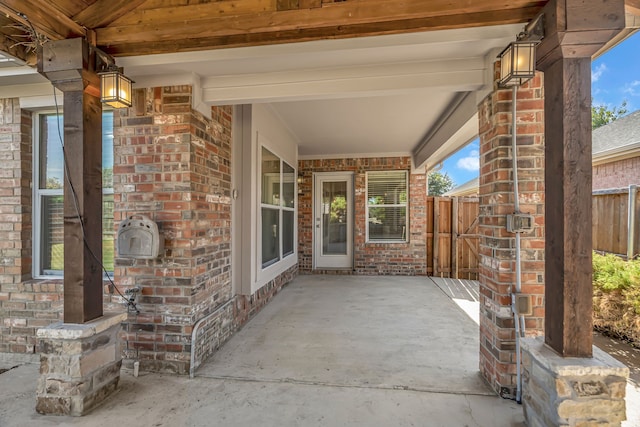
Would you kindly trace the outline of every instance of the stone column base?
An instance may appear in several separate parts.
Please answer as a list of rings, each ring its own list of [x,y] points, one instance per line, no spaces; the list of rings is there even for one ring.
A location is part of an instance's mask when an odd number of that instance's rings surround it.
[[[543,427],[570,426],[574,427],[619,426],[626,419],[625,404],[626,381],[629,374],[629,369],[609,355],[596,347],[593,347],[593,358],[563,358],[544,344],[543,337],[522,339],[523,399],[525,419],[529,427]]]
[[[40,376],[38,381],[36,411],[41,414],[83,416],[103,401],[116,390],[120,377],[121,358],[118,337],[122,322],[126,320],[127,313],[106,314],[106,315],[85,324],[72,324],[56,323],[37,331],[38,344],[40,353]]]

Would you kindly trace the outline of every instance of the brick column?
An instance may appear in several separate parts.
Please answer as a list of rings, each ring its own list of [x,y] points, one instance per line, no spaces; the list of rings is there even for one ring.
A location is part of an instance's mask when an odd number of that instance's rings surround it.
[[[115,118],[114,159],[115,225],[132,214],[143,214],[157,222],[165,250],[157,260],[117,258],[115,271],[116,283],[122,290],[136,286],[140,288],[139,315],[131,314],[125,326],[125,365],[139,359],[142,370],[185,374],[189,372],[193,327],[199,319],[220,309],[221,318],[215,321],[215,342],[223,343],[233,333],[233,309],[227,303],[232,299],[231,278],[231,177],[230,173],[231,107],[213,107],[212,117],[206,117],[191,108],[192,94],[190,85],[139,89],[133,109],[121,110]]]
[[[515,235],[506,231],[506,215],[514,212],[513,181],[511,144],[512,96],[511,89],[497,89],[479,105],[480,151],[480,215],[479,220],[480,254],[480,369],[482,374],[495,391],[504,397],[515,397],[516,378],[515,325],[511,309],[511,293],[516,281],[515,250]],[[526,336],[540,335],[543,331],[544,307],[544,108],[542,75],[540,74],[519,89],[517,95],[517,134],[520,208],[522,212],[532,214],[536,222],[533,232],[521,236],[522,293],[532,295],[533,315],[526,317]]]

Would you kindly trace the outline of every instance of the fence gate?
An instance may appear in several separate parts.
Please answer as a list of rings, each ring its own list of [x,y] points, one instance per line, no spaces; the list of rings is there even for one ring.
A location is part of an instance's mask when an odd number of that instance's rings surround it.
[[[477,232],[478,223],[479,203],[478,198],[453,197],[427,197],[427,273],[434,276],[478,280],[478,250],[479,240]]]

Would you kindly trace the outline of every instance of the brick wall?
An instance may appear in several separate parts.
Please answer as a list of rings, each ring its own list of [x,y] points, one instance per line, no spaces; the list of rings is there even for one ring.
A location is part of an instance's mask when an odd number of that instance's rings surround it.
[[[35,350],[35,330],[61,318],[61,281],[31,281],[31,235],[32,191],[30,185],[32,178],[32,116],[30,112],[20,109],[18,99],[0,99],[0,191],[0,353],[34,354]]]
[[[617,188],[625,188],[632,184],[640,185],[640,156],[636,157],[614,161],[605,164],[601,164],[593,167],[593,190],[599,190]]]
[[[140,314],[131,313],[125,327],[123,355],[129,361],[140,360],[143,370],[187,373],[190,367],[191,335],[196,323],[204,318],[195,350],[199,364],[264,305],[297,274],[297,265],[278,276],[252,296],[233,296],[231,286],[231,107],[213,107],[209,119],[191,108],[191,86],[142,89],[137,99],[143,101],[130,110],[117,110],[114,119],[114,180],[115,228],[123,218],[136,214],[146,214],[158,223],[165,245],[164,255],[158,260],[116,259],[115,282],[120,291],[137,286],[141,288],[139,303]],[[32,113],[20,110],[18,99],[0,100],[0,155],[3,166],[0,170],[0,354],[6,357],[36,353],[35,330],[62,319],[63,284],[61,279],[31,280],[32,145]],[[123,300],[105,283],[105,311],[123,310]]]
[[[299,268],[301,272],[311,272],[313,259],[313,216],[312,212],[313,182],[313,172],[354,172],[355,207],[354,242],[354,271],[317,270],[313,272],[332,273],[379,274],[402,275],[427,275],[426,230],[426,179],[424,174],[409,174],[409,243],[366,243],[366,171],[403,170],[411,171],[410,157],[393,157],[389,158],[374,158],[303,160],[299,162],[299,172],[303,177],[303,181],[299,186],[301,192],[298,196],[299,210]]]
[[[515,326],[510,306],[510,296],[516,281],[515,270],[515,235],[506,231],[506,215],[514,211],[512,164],[511,157],[511,127],[512,91],[497,89],[479,105],[480,155],[480,176],[479,188],[480,202],[479,223],[480,245],[480,371],[496,392],[506,397],[513,397],[516,383]],[[517,136],[520,201],[520,211],[534,215],[535,226],[532,233],[522,235],[521,253],[522,265],[522,293],[532,295],[534,309],[532,316],[526,318],[527,335],[537,335],[543,333],[544,305],[544,105],[542,75],[538,76],[520,88],[517,94]]]
[[[123,290],[136,286],[142,288],[138,306],[140,314],[131,313],[125,327],[125,365],[139,359],[142,370],[187,374],[190,370],[192,345],[197,346],[194,350],[196,367],[222,344],[278,291],[295,276],[297,269],[287,271],[250,296],[233,296],[231,280],[231,107],[213,107],[210,119],[191,108],[191,86],[176,86],[140,90],[136,99],[144,99],[143,104],[120,112],[115,120],[114,161],[115,223],[133,214],[143,214],[155,221],[164,240],[164,254],[159,259],[151,260],[116,259],[116,285]],[[110,304],[119,304],[120,297],[107,298]],[[196,324],[195,343],[192,336]]]
[[[30,113],[20,109],[18,99],[0,99],[0,161],[2,165],[0,172],[0,284],[18,283],[31,277],[31,216],[32,192],[30,186],[32,170],[32,119]]]

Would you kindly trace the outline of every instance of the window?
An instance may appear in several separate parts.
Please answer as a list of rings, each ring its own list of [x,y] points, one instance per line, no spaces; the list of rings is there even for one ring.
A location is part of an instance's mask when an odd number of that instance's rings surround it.
[[[407,171],[392,171],[390,172],[367,172],[367,237],[370,242],[384,241],[389,242],[407,242],[408,208]]]
[[[36,137],[34,175],[34,276],[62,275],[64,263],[63,196],[63,153],[60,137],[63,127],[62,115],[52,114],[38,114],[36,122]],[[114,208],[113,183],[113,112],[103,112],[102,134],[103,152],[102,157],[103,181],[103,263],[107,271],[114,271],[114,240],[115,234],[113,218]]]
[[[262,147],[261,156],[261,227],[262,251],[261,264],[263,269],[294,253],[295,215],[295,169],[266,148]]]

